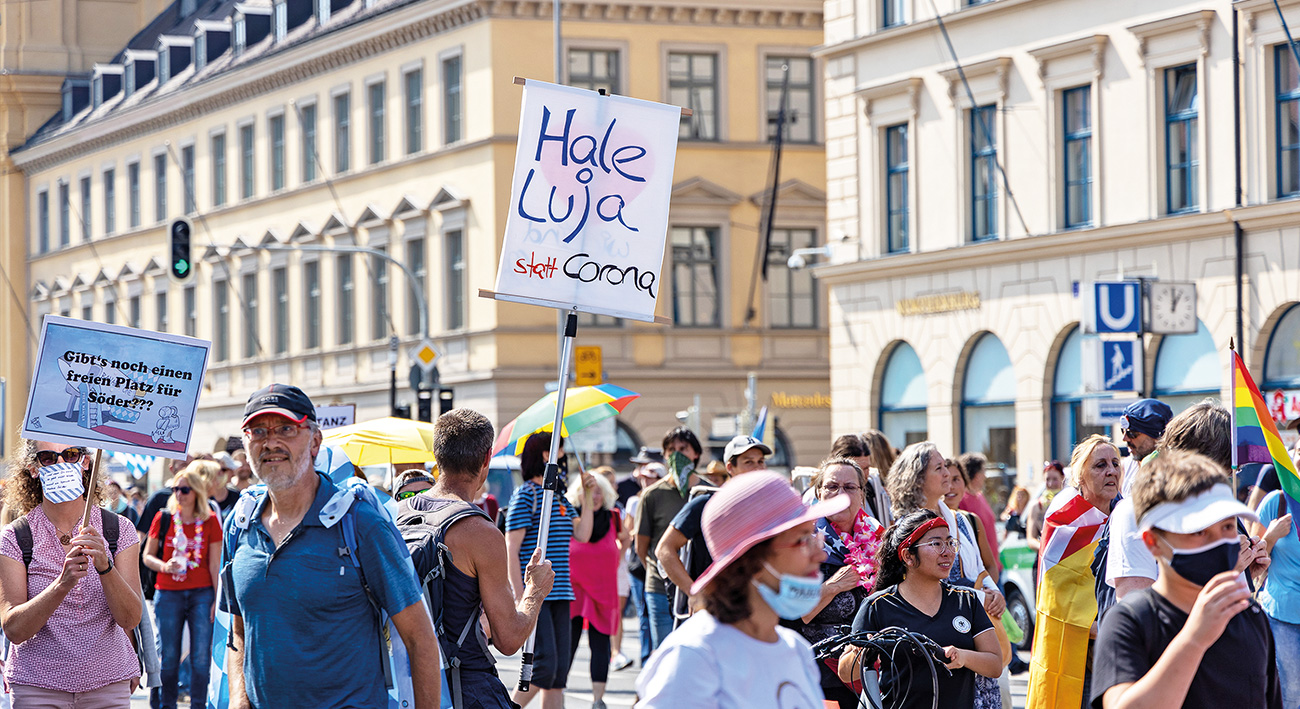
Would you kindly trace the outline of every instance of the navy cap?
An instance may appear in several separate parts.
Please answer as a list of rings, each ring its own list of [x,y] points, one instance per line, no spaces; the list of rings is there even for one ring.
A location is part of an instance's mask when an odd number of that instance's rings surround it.
[[[1121,428],[1145,434],[1153,438],[1158,438],[1163,435],[1166,426],[1173,417],[1173,413],[1169,406],[1157,399],[1140,399],[1126,407],[1121,418]]]
[[[259,390],[250,396],[245,408],[242,426],[247,426],[251,419],[262,414],[276,414],[297,423],[302,423],[309,420],[313,422],[317,421],[314,405],[306,394],[295,386],[275,383]]]

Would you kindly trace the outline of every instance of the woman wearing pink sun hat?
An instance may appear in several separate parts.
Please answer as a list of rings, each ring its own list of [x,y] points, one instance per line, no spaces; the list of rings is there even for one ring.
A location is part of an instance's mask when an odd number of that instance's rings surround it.
[[[705,506],[702,523],[704,538],[715,556],[712,565],[695,581],[690,594],[703,596],[705,610],[697,613],[666,638],[636,682],[640,709],[684,707],[726,709],[756,707],[788,708],[821,706],[823,699],[819,673],[809,644],[794,631],[778,626],[779,619],[794,620],[813,610],[821,596],[819,565],[826,557],[815,520],[843,511],[850,502],[844,495],[806,507],[785,477],[764,470],[732,478]]]

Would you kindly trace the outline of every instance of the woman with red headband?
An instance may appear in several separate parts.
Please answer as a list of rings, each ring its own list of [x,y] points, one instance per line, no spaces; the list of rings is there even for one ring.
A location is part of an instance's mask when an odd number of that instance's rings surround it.
[[[860,608],[853,624],[853,632],[877,631],[896,626],[923,635],[942,646],[951,675],[938,670],[938,694],[944,707],[965,709],[975,705],[975,674],[996,679],[1003,669],[999,643],[988,615],[984,612],[973,591],[946,583],[956,556],[956,544],[946,521],[933,511],[924,509],[905,515],[887,533],[878,555],[878,572],[874,593]],[[929,667],[925,658],[906,648],[882,662],[881,691],[885,706],[894,709],[930,707],[933,698]],[[840,678],[860,679],[863,649],[851,647],[840,660]]]

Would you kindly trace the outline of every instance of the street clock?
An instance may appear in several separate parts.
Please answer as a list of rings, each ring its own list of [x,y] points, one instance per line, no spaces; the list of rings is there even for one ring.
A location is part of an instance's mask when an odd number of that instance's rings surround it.
[[[1187,283],[1154,281],[1149,284],[1149,332],[1161,334],[1186,334],[1195,333],[1198,328],[1196,312],[1196,288],[1194,283]]]

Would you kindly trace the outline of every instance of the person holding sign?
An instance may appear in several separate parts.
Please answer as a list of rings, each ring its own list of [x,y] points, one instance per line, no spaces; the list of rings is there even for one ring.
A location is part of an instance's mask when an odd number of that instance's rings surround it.
[[[140,622],[143,606],[137,563],[140,549],[129,520],[107,511],[84,518],[88,495],[96,503],[101,493],[84,448],[21,438],[11,459],[6,504],[24,516],[0,532],[0,625],[13,646],[4,669],[15,707],[77,706],[92,709],[129,707],[130,696],[140,680],[140,665],[127,633]]]

